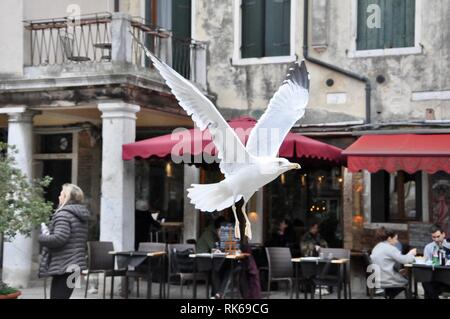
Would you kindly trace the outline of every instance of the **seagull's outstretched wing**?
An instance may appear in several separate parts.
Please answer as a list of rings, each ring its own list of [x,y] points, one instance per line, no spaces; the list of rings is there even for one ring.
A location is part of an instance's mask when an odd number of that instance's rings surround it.
[[[272,98],[265,113],[261,117],[252,131],[249,137],[246,148],[249,153],[254,156],[265,156],[276,157],[280,147],[293,125],[304,115],[309,99],[309,93],[310,77],[303,60],[300,66],[297,62],[294,68],[290,69],[286,79]]]
[[[181,106],[193,120],[199,129],[203,131],[208,128],[217,149],[217,157],[221,160],[220,165],[220,169],[225,176],[232,174],[239,165],[243,163],[247,163],[250,158],[249,154],[235,132],[228,124],[211,101],[204,96],[195,86],[170,67],[155,56],[136,39],[145,51],[146,55],[150,58],[173,93]]]

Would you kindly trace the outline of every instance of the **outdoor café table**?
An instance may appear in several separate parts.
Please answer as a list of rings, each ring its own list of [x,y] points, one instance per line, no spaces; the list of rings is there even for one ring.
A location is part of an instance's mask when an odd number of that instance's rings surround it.
[[[160,258],[166,255],[166,251],[148,252],[134,251],[130,251],[116,252],[108,252],[116,257],[119,268],[127,268],[131,266],[135,268],[142,264],[143,262],[147,261],[148,268],[147,273],[147,299],[151,299],[152,277],[152,271],[151,260],[155,258]],[[162,295],[163,279],[164,275],[161,275],[160,290],[160,298]],[[128,299],[128,287],[126,287],[125,298]]]
[[[308,257],[302,257],[298,258],[292,258],[291,260],[295,265],[296,289],[296,298],[299,299],[299,269],[300,263],[307,262],[311,263],[315,263],[318,267],[319,263],[323,264],[329,262],[331,260],[324,258],[323,259],[316,257],[318,258],[312,257],[314,258]],[[339,280],[343,283],[344,291],[344,298],[347,299],[347,285],[349,278],[347,278],[347,264],[351,261],[348,259],[332,259],[331,264],[337,265],[339,268],[339,274],[338,272]],[[338,299],[341,299],[341,292],[338,288]],[[317,267],[317,272],[319,268]]]
[[[418,296],[417,288],[418,282],[438,282],[450,286],[450,265],[444,266],[436,266],[424,264],[406,264],[405,268],[409,270],[408,272],[409,286],[411,290],[414,286],[414,297],[417,298]]]
[[[227,260],[228,258],[231,262],[231,299],[234,299],[234,271],[235,263],[243,260],[247,258],[247,257],[251,255],[248,253],[242,253],[238,254],[228,254],[226,257]]]
[[[190,254],[189,257],[194,259],[194,279],[193,298],[196,299],[197,297],[197,272],[207,272],[209,273],[214,270],[219,271],[225,259],[226,255],[225,253],[199,253],[197,254]],[[208,297],[209,289],[207,289],[207,299]]]
[[[211,261],[211,265],[209,269],[212,270],[218,264],[214,265],[214,260],[220,259],[225,260],[230,260],[231,270],[231,298],[234,299],[234,275],[235,263],[247,258],[251,254],[245,253],[235,254],[213,253],[202,253],[198,254],[192,254],[188,256],[191,258],[195,258],[194,267],[194,281],[193,298],[196,300],[197,296],[196,278],[198,262],[199,258],[209,258]]]

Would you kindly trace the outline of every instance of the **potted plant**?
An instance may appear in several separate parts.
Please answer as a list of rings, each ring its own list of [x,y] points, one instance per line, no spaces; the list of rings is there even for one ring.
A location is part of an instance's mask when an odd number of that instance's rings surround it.
[[[4,283],[0,281],[0,300],[5,299],[17,299],[21,294],[22,293],[18,290],[14,288],[10,287]]]
[[[50,184],[51,178],[47,177],[29,182],[28,178],[17,167],[14,156],[17,152],[15,148],[0,141],[0,235],[3,235],[5,241],[9,241],[19,234],[26,236],[30,236],[32,231],[42,223],[48,222],[52,212],[52,203],[44,200],[44,188]],[[0,280],[0,299],[8,299],[17,298],[22,292],[7,285]]]

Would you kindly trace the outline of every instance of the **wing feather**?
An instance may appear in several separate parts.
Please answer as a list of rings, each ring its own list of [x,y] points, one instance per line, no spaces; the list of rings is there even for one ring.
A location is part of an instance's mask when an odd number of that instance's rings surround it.
[[[310,78],[304,60],[300,66],[297,62],[294,68],[290,70],[286,79],[272,98],[269,103],[267,110],[261,117],[253,129],[249,137],[246,148],[249,153],[254,156],[259,156],[276,157],[280,147],[292,127],[300,118],[304,116],[305,110],[309,100],[309,88]]]
[[[169,87],[181,106],[193,120],[197,127],[201,130],[209,129],[213,141],[217,149],[217,157],[221,160],[220,165],[220,169],[225,176],[233,174],[240,165],[247,163],[251,157],[233,129],[231,128],[211,101],[204,96],[197,87],[155,56],[135,37],[134,37],[137,42],[144,50]]]

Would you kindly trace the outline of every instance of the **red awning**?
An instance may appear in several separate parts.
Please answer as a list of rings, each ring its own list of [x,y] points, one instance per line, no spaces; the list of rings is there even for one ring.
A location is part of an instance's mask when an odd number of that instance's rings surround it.
[[[432,174],[438,171],[444,171],[450,174],[450,134],[434,135],[400,134],[402,135],[368,135],[360,137],[356,142],[342,153],[347,157],[348,168],[350,172],[357,172],[361,170],[366,170],[372,173],[376,172],[380,170],[385,170],[391,173],[398,171],[404,171],[411,174],[419,171],[423,171]]]
[[[123,160],[130,160],[137,157],[144,158],[156,157],[163,158],[172,155],[177,156],[181,156],[186,152],[186,148],[175,147],[180,143],[180,139],[191,141],[187,152],[192,155],[198,155],[202,153],[206,153],[210,155],[216,155],[216,150],[212,142],[210,133],[206,130],[203,132],[197,129],[190,129],[141,141],[131,144],[123,145]],[[322,159],[340,164],[343,159],[341,149],[294,133],[289,133],[280,148],[279,156],[289,158],[309,158]],[[230,126],[234,129],[241,140],[246,143],[252,128],[256,125],[256,120],[246,117],[229,121]]]

